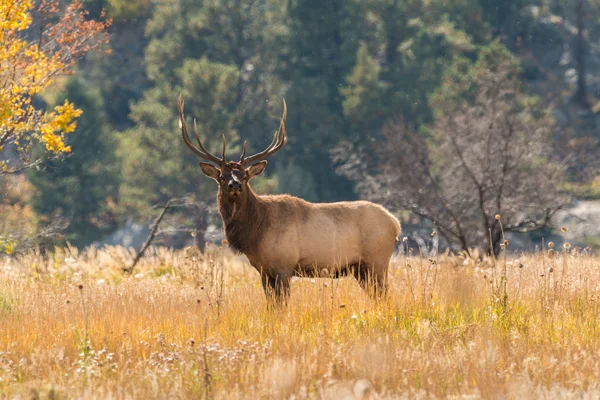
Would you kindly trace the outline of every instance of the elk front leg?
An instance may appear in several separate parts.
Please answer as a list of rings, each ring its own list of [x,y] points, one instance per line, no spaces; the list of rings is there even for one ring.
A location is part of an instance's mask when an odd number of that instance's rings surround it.
[[[280,275],[275,275],[275,276],[264,273],[261,274],[261,279],[264,291],[268,301],[270,302],[274,302],[278,305],[287,304],[290,294],[290,277],[283,277]]]
[[[368,269],[365,264],[360,263],[356,265],[352,265],[351,269],[354,276],[362,288],[367,292],[372,282],[368,273]]]

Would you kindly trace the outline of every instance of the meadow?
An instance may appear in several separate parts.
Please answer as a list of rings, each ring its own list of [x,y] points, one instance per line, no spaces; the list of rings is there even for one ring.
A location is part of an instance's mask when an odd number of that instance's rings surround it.
[[[376,302],[363,292],[354,278],[294,278],[289,306],[269,309],[257,273],[244,259],[233,255],[224,247],[211,245],[204,255],[191,248],[183,250],[155,249],[142,259],[130,277],[122,271],[134,255],[132,250],[116,247],[78,252],[75,248],[58,248],[44,255],[34,252],[0,260],[0,396],[6,398],[122,398],[312,399],[475,398],[600,398],[600,307],[600,259],[581,249],[564,248],[562,244],[530,254],[501,254],[498,259],[477,260],[464,256],[394,256],[390,267],[388,296]]]

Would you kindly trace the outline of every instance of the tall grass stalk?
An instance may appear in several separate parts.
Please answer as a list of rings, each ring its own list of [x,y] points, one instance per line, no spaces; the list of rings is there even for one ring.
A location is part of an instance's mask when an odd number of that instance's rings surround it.
[[[124,280],[121,268],[129,250],[112,246],[95,252],[60,251],[46,255],[47,261],[35,253],[0,262],[0,285],[3,297],[15,299],[8,308],[0,308],[0,397],[79,398],[153,398],[161,395],[185,398],[334,398],[359,393],[358,388],[370,388],[372,398],[490,398],[501,396],[508,398],[597,398],[600,394],[596,381],[600,373],[597,345],[600,340],[598,294],[600,283],[599,258],[571,250],[561,255],[568,264],[558,277],[565,284],[561,302],[546,300],[548,251],[529,255],[503,253],[496,280],[488,279],[495,266],[493,258],[479,259],[449,255],[437,256],[427,278],[412,280],[409,265],[421,262],[408,254],[391,260],[388,296],[376,302],[363,291],[354,278],[310,277],[293,279],[291,297],[287,306],[269,309],[258,274],[245,260],[213,245],[191,264],[189,252],[157,249],[139,262],[135,275]],[[217,283],[218,291],[202,296],[203,277]],[[86,361],[85,379],[81,379],[82,360]],[[32,264],[53,266],[34,270]],[[511,303],[502,304],[503,294]]]

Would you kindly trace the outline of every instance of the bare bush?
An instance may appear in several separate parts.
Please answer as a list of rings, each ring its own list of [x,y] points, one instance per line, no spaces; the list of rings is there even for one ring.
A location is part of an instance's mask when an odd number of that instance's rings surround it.
[[[507,57],[489,66],[489,60],[481,60],[467,71],[472,80],[458,90],[453,77],[448,77],[440,92],[430,100],[437,112],[436,120],[428,136],[418,134],[400,120],[385,127],[383,131],[383,142],[357,149],[347,142],[333,152],[333,159],[341,163],[338,172],[355,180],[362,196],[385,204],[389,207],[406,209],[432,222],[449,242],[468,252],[470,248],[491,249],[497,254],[502,240],[501,222],[495,215],[501,214],[504,231],[527,232],[545,227],[556,212],[569,201],[559,190],[564,168],[551,160],[551,135],[554,123],[546,110],[541,111],[536,99],[524,96],[521,91],[516,63]]]

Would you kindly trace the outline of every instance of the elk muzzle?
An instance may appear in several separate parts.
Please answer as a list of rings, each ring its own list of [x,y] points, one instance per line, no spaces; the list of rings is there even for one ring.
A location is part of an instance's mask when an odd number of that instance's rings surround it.
[[[237,195],[241,194],[242,188],[242,183],[234,176],[232,176],[232,177],[227,184],[228,193],[233,196],[237,196]]]

